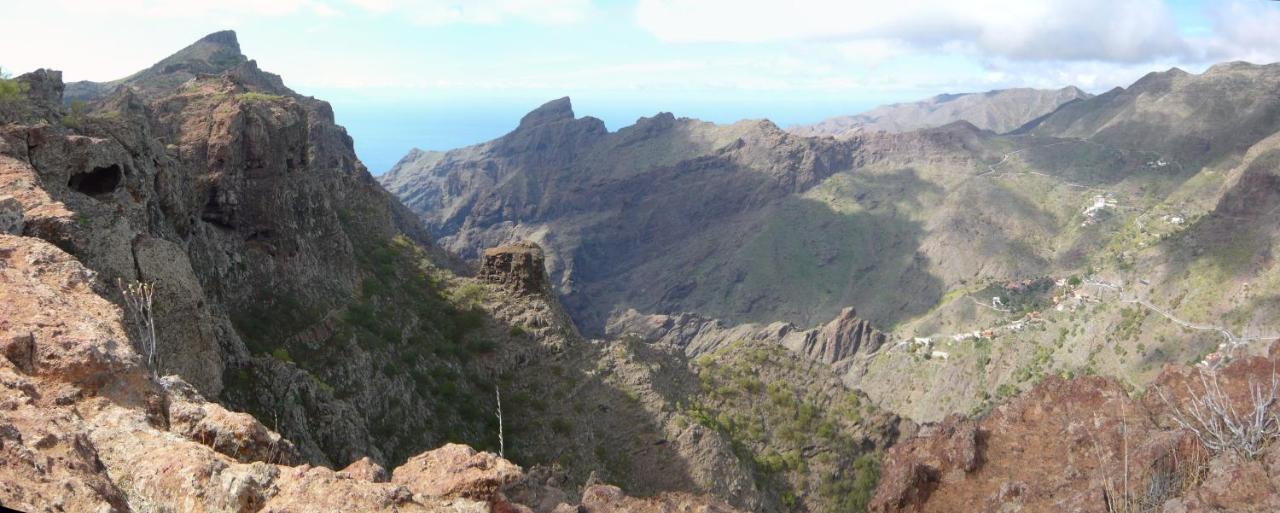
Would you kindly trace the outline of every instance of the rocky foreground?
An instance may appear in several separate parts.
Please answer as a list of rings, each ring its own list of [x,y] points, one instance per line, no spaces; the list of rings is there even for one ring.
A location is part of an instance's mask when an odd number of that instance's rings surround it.
[[[636,500],[613,486],[591,483],[582,492],[580,504],[546,503],[547,498],[567,497],[503,458],[454,443],[413,457],[389,472],[365,457],[340,470],[303,464],[294,445],[247,414],[232,412],[205,399],[179,376],[153,377],[127,338],[122,309],[94,292],[98,277],[65,251],[37,238],[0,233],[0,399],[0,505],[25,511],[219,511],[238,512],[329,511],[532,511],[509,500],[503,491],[516,489],[522,496],[538,500],[539,511],[733,511],[718,501],[677,493]]]
[[[1276,433],[1276,370],[1280,358],[1274,345],[1270,356],[1245,358],[1215,371],[1182,366],[1168,366],[1152,387],[1137,395],[1113,380],[1095,377],[1071,379],[1052,378],[977,420],[955,415],[940,423],[924,427],[918,436],[891,448],[885,456],[882,480],[868,510],[878,512],[1047,511],[1088,513],[1137,512],[1267,512],[1280,510],[1280,444],[1273,443]],[[1264,427],[1242,428],[1241,433],[1257,433],[1261,451],[1252,455],[1236,450],[1211,450],[1196,433],[1177,424],[1173,418],[1189,418],[1197,406],[1218,426],[1233,418],[1248,427],[1254,418],[1256,404]],[[1212,415],[1205,398],[1212,397],[1230,413],[1225,417]],[[1191,424],[1204,431],[1204,424]]]

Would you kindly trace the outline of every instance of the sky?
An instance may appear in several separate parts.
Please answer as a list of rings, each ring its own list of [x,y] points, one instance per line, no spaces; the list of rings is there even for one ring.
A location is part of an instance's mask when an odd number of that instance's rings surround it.
[[[0,0],[0,68],[16,74],[42,67],[63,70],[65,80],[109,81],[142,69],[212,31],[235,29],[244,53],[299,92],[331,101],[338,119],[353,134],[359,155],[374,174],[384,172],[412,147],[443,150],[493,139],[512,129],[524,113],[551,99],[571,96],[576,114],[600,117],[612,131],[660,111],[717,122],[766,117],[783,126],[863,111],[880,104],[921,99],[932,95],[1018,87],[1057,88],[1072,84],[1094,93],[1129,84],[1146,73],[1175,67],[1198,73],[1214,62],[1244,60],[1259,63],[1280,61],[1280,2],[1269,0],[803,0],[775,1],[739,0],[118,0]]]

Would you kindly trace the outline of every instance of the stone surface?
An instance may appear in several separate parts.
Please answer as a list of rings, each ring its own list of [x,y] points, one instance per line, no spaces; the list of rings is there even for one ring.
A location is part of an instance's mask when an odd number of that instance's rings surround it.
[[[545,272],[545,261],[541,247],[529,240],[487,249],[483,253],[483,257],[478,278],[491,283],[496,283],[517,294],[535,294],[547,291],[547,280]]]
[[[1131,398],[1115,381],[1095,377],[1066,380],[1053,377],[976,421],[955,416],[921,429],[918,436],[889,449],[884,461],[881,480],[868,510],[876,512],[1026,511],[1108,512],[1108,503],[1168,512],[1247,511],[1274,511],[1280,504],[1276,483],[1280,482],[1280,468],[1269,452],[1257,460],[1248,460],[1231,451],[1213,455],[1188,431],[1179,430],[1169,417],[1172,404],[1185,409],[1193,394],[1203,394],[1198,368],[1170,365],[1139,401]],[[1253,356],[1233,363],[1218,371],[1221,387],[1232,407],[1245,412],[1251,402],[1249,383],[1267,383],[1275,372],[1277,361]]]
[[[864,354],[875,353],[885,342],[888,336],[873,327],[869,321],[857,317],[856,309],[850,307],[842,310],[839,315],[816,332],[806,333],[802,343],[793,342],[794,338],[783,340],[789,348],[810,358],[830,364],[835,363],[860,353]]]
[[[391,477],[391,482],[405,487],[417,494],[429,497],[444,498],[460,497],[480,501],[490,501],[495,499],[500,489],[521,479],[524,474],[519,467],[491,453],[477,451],[467,446],[456,444],[448,444],[438,449],[416,456],[394,470]]]
[[[588,486],[583,493],[582,503],[576,511],[591,513],[729,513],[738,511],[721,502],[687,494],[671,493],[649,498],[638,498],[628,497],[617,487],[597,484]]]
[[[241,462],[260,461],[285,465],[294,465],[302,463],[302,458],[292,443],[276,433],[272,432],[247,413],[232,412],[217,404],[208,402],[190,385],[177,376],[166,376],[159,381],[169,396],[168,419],[170,431],[210,447]]]
[[[605,332],[612,337],[635,336],[647,341],[658,342],[683,348],[687,354],[694,356],[707,353],[739,340],[763,341],[776,343],[810,359],[832,365],[844,362],[858,355],[868,356],[876,352],[887,341],[887,335],[872,326],[869,321],[858,317],[855,308],[843,308],[837,317],[818,328],[803,330],[790,323],[746,324],[727,326],[721,321],[687,313],[672,315],[644,315],[632,310],[616,315]]]
[[[10,196],[0,197],[0,233],[15,235],[21,235],[25,224],[25,216],[22,205],[18,200]]]

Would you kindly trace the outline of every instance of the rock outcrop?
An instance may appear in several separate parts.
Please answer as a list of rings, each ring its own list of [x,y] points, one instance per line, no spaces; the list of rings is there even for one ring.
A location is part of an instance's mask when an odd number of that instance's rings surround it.
[[[812,359],[833,365],[857,354],[870,354],[875,352],[887,341],[887,335],[872,327],[869,321],[858,318],[855,308],[849,307],[842,310],[839,316],[816,331],[806,331],[802,339],[795,337],[784,337],[782,343],[789,348]]]
[[[292,443],[247,414],[232,412],[210,401],[176,375],[154,378],[124,327],[127,314],[98,291],[115,291],[67,252],[39,238],[0,234],[0,497],[0,504],[25,511],[354,511],[444,512],[531,511],[507,499],[504,490],[525,482],[523,469],[504,459],[460,445],[451,445],[413,457],[389,475],[379,465],[364,457],[341,471],[306,464]],[[734,511],[716,500],[689,494],[665,494],[653,499],[635,499],[600,485],[589,489],[582,504],[560,491],[555,506],[572,511],[696,511]]]
[[[880,483],[868,511],[878,512],[1050,511],[1101,513],[1120,510],[1179,512],[1200,511],[1271,511],[1280,506],[1280,490],[1274,485],[1280,477],[1280,444],[1273,444],[1255,461],[1232,452],[1212,453],[1188,430],[1179,429],[1170,416],[1175,407],[1187,412],[1193,397],[1205,395],[1201,373],[1210,372],[1198,367],[1169,366],[1146,394],[1134,399],[1114,380],[1095,377],[1071,379],[1052,378],[979,419],[971,420],[956,416],[922,429],[916,438],[906,440],[886,452]],[[1250,357],[1217,370],[1217,380],[1223,404],[1244,413],[1252,408],[1251,386],[1267,387],[1275,375],[1276,358]],[[1266,409],[1275,415],[1276,404]]]
[[[545,260],[541,248],[535,243],[526,241],[485,249],[478,277],[482,280],[500,285],[517,295],[549,293],[545,267]]]
[[[0,197],[0,233],[12,235],[21,235],[25,224],[24,214],[22,204],[12,197],[7,196],[5,197]]]
[[[630,310],[614,317],[607,329],[609,335],[615,337],[635,336],[650,342],[658,342],[682,348],[690,357],[707,353],[741,340],[770,342],[779,344],[807,358],[831,365],[841,364],[858,355],[868,356],[879,350],[887,340],[887,335],[872,326],[869,321],[858,317],[855,308],[848,307],[841,310],[839,316],[818,328],[802,330],[789,323],[776,322],[768,325],[746,324],[727,326],[721,321],[687,313],[672,315],[646,315]]]
[[[480,501],[440,496],[441,482],[460,489],[490,489],[492,482],[482,474],[455,474],[452,468],[418,474],[403,484],[383,484],[341,476],[328,469],[285,465],[297,457],[290,444],[246,414],[232,413],[206,400],[175,376],[153,381],[124,331],[122,310],[97,294],[98,277],[65,252],[39,239],[0,234],[0,339],[4,354],[0,365],[0,504],[25,511],[294,511],[298,510],[389,511],[476,511],[487,507],[483,495]],[[508,462],[486,456],[507,472],[507,480],[519,476],[519,469]],[[464,477],[475,475],[478,481],[469,484]]]
[[[388,466],[441,442],[446,428],[428,423],[462,422],[456,412],[431,412],[435,397],[421,378],[433,362],[395,355],[413,339],[419,347],[442,338],[442,318],[458,314],[427,281],[419,267],[432,250],[421,224],[374,181],[354,154],[352,142],[326,102],[296,94],[240,53],[233,32],[209,35],[151,68],[76,98],[89,103],[63,109],[58,72],[40,72],[27,77],[31,105],[49,105],[42,119],[0,127],[0,194],[17,200],[22,222],[5,222],[9,230],[50,241],[76,257],[99,277],[99,292],[117,298],[120,284],[153,283],[157,373],[178,375],[201,396],[253,414],[283,431],[306,462],[341,467],[366,455]],[[375,421],[402,426],[402,436],[375,436]],[[247,445],[270,443],[257,433],[245,433]],[[5,220],[17,219],[11,201],[5,201]],[[411,362],[391,368],[378,364],[393,359]],[[189,428],[201,431],[201,420],[192,418]],[[356,318],[373,321],[354,328]]]
[[[517,466],[490,453],[480,453],[469,447],[457,444],[448,444],[441,448],[412,458],[393,471],[391,477],[391,483],[414,487],[429,496],[451,498],[460,497],[474,500],[487,501],[494,499],[502,488],[523,478],[522,470]]]

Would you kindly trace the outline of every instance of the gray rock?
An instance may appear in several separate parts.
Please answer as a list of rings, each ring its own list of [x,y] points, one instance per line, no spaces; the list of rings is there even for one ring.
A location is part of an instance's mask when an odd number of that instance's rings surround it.
[[[25,224],[23,206],[13,197],[6,196],[0,198],[0,233],[4,233],[12,235],[21,235]]]

